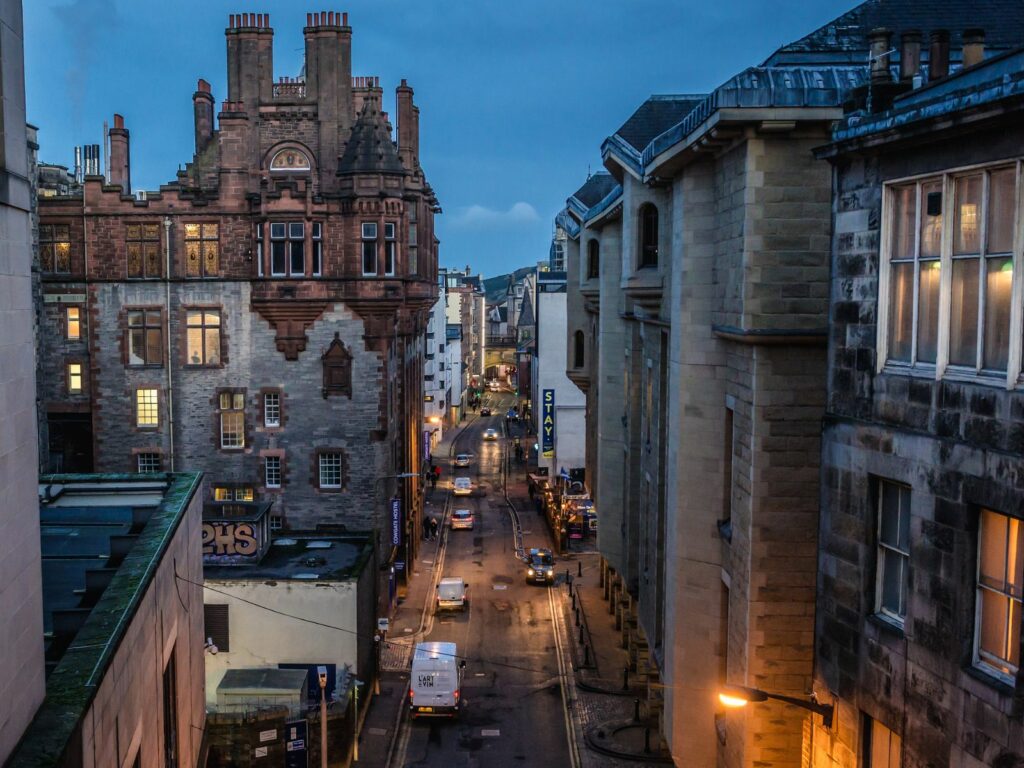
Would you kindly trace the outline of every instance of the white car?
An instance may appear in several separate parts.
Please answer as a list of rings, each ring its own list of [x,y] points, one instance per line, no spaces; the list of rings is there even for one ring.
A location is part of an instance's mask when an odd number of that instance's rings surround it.
[[[465,477],[457,477],[453,483],[453,495],[460,496],[470,495],[472,492],[472,484],[470,479]]]
[[[474,526],[474,515],[472,511],[468,509],[457,509],[452,512],[450,528],[456,530],[462,529],[467,530],[472,530]]]
[[[455,466],[460,467],[469,467],[471,460],[471,456],[468,454],[458,454],[455,459]]]
[[[498,439],[498,431],[494,428],[489,428],[484,431],[483,435],[483,439],[489,441],[494,441]]]
[[[436,587],[436,610],[444,610],[448,609],[463,610],[467,609],[469,604],[467,590],[468,586],[460,576],[450,578],[442,578]]]

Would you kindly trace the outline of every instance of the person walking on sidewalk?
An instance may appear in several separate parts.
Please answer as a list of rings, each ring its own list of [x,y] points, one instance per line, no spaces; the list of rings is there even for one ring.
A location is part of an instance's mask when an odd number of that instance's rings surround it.
[[[437,519],[434,517],[430,517],[431,539],[437,539],[439,526]]]
[[[425,515],[424,516],[422,521],[423,537],[424,540],[428,540],[430,537],[431,526],[430,522],[431,518]]]

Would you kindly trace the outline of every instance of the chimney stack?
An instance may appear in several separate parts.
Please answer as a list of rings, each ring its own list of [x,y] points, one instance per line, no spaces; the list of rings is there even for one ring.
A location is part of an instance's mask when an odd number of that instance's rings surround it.
[[[398,151],[404,166],[410,171],[414,171],[418,163],[417,150],[418,136],[413,99],[413,89],[408,85],[406,80],[402,79],[401,83],[396,89],[397,116],[398,126]]]
[[[984,59],[984,53],[985,33],[984,29],[978,28],[972,28],[963,30],[962,64],[964,68],[971,67],[981,63]]]
[[[198,79],[197,89],[193,96],[194,107],[195,151],[197,155],[203,152],[211,140],[213,131],[213,116],[214,100],[209,83],[203,79]]]
[[[885,28],[874,28],[868,35],[870,62],[869,72],[872,83],[891,82],[891,75],[889,69],[891,42],[891,31]]]
[[[83,179],[82,164],[82,146],[74,146],[74,178],[76,182],[81,183]]]
[[[930,36],[929,65],[929,82],[945,77],[949,74],[949,32],[945,30],[934,30]]]
[[[273,29],[269,26],[269,14],[244,13],[229,15],[229,26],[225,31],[227,46],[228,91],[227,100],[244,102],[247,110],[255,114],[260,103],[270,103],[273,98],[273,64],[272,57]]]
[[[130,165],[129,132],[124,126],[124,119],[121,114],[114,114],[114,126],[108,129],[110,175],[110,184],[121,185],[123,193],[130,194],[131,190],[130,179]]]
[[[322,11],[307,13],[304,31],[305,47],[306,99],[316,100],[319,126],[319,167],[321,175],[321,189],[330,190],[336,182],[334,174],[355,117],[353,106],[351,63],[351,29],[348,25],[347,13]]]
[[[921,44],[922,36],[920,30],[907,30],[902,34],[900,56],[900,81],[909,82],[919,73],[921,60]]]

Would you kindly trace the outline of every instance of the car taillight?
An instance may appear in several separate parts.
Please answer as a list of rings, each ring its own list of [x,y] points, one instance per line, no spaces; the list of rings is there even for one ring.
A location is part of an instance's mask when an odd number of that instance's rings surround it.
[[[458,701],[460,696],[460,692],[457,688],[454,692],[454,698],[457,703]]]
[[[409,691],[409,699],[411,703],[414,697],[414,692],[412,688],[410,688]]]

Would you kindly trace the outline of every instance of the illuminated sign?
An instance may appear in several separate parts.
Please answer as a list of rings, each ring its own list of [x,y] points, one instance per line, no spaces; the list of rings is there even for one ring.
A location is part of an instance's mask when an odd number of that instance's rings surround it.
[[[542,403],[541,440],[542,456],[546,458],[554,458],[555,415],[555,391],[552,389],[544,389],[542,392]]]
[[[401,499],[396,496],[391,498],[391,543],[395,546],[400,546],[402,542],[402,528]]]

